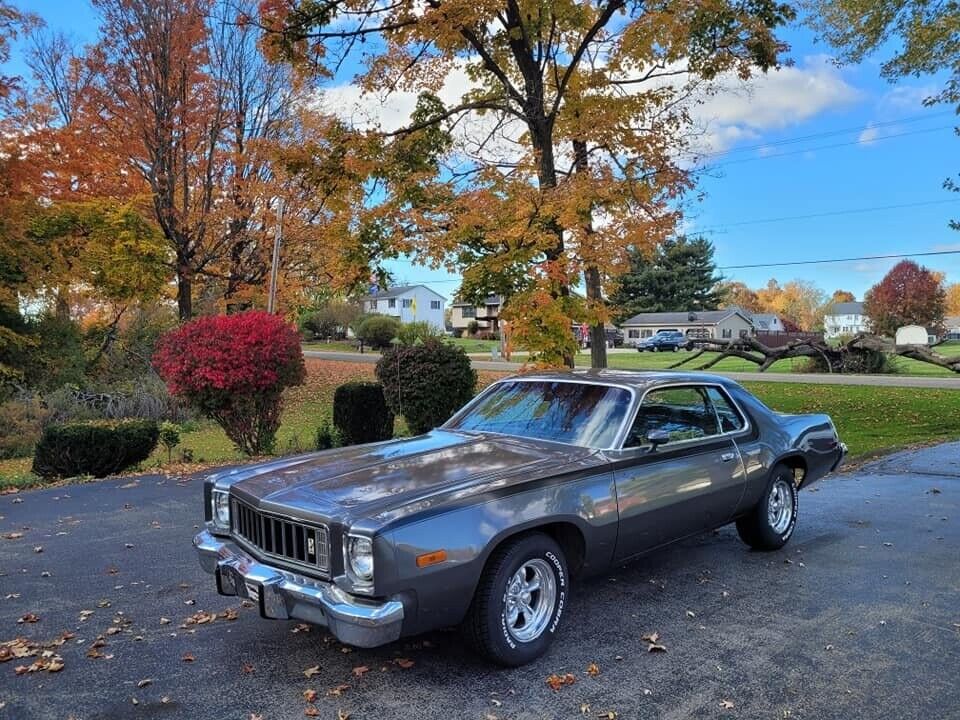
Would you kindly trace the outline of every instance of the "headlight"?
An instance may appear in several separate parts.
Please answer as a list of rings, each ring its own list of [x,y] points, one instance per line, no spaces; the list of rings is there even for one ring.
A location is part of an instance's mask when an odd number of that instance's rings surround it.
[[[350,535],[347,541],[347,557],[350,571],[360,581],[368,583],[373,580],[374,567],[373,548],[371,539],[366,537]]]
[[[215,525],[220,528],[229,530],[230,524],[229,496],[228,492],[217,490],[213,490],[211,496],[212,512],[211,516]]]

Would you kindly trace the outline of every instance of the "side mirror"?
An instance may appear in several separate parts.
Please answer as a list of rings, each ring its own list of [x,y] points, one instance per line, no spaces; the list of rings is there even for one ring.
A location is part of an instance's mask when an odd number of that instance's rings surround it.
[[[646,440],[650,445],[650,452],[655,452],[659,446],[670,441],[670,434],[664,430],[652,430],[646,434]]]

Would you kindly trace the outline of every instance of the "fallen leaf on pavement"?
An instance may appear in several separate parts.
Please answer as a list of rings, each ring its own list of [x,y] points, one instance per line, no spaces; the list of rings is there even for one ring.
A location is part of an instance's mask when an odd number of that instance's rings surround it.
[[[38,545],[33,548],[34,553],[42,553],[44,549],[43,546]]]
[[[563,686],[575,684],[576,678],[572,673],[567,673],[561,676],[556,674],[552,674],[546,678],[546,683],[552,690],[556,691],[560,690]]]
[[[721,709],[728,710],[733,709],[735,706],[733,702],[729,700],[724,699],[720,701],[719,705]]]
[[[598,714],[597,717],[606,720],[615,720],[618,716],[615,711],[606,711]]]
[[[588,675],[594,677],[600,675],[600,670],[599,666],[595,663],[590,663],[588,666],[586,671]]]
[[[318,694],[316,690],[312,689],[307,690],[303,691],[303,697],[305,701],[309,703],[313,703],[316,701]]]
[[[40,617],[33,613],[27,613],[19,618],[17,621],[18,624],[31,623],[35,623],[39,621]]]
[[[343,709],[338,709],[338,720],[347,720],[351,717],[351,713],[341,710]]]
[[[393,661],[396,665],[403,669],[409,669],[415,665],[415,661],[405,658],[398,658]]]
[[[656,652],[667,652],[667,647],[661,644],[654,643],[650,643],[647,649],[649,653]]]
[[[0,536],[5,539],[12,540],[19,539],[23,537],[23,533],[19,532],[8,532]]]
[[[140,680],[137,684],[137,687],[142,689],[148,686],[152,683],[152,679],[146,678],[148,679],[144,679]]]
[[[342,684],[328,690],[326,696],[337,697],[341,696],[344,691],[348,690],[350,686],[346,684]]]
[[[182,661],[185,662],[191,663],[195,661],[195,657],[192,653],[187,653],[182,656]]]
[[[254,666],[248,662],[244,662],[241,666],[242,671],[246,674],[250,674],[254,672]]]
[[[313,705],[308,705],[303,714],[308,717],[320,717],[320,711]]]
[[[367,666],[357,666],[352,669],[352,674],[359,679],[361,677],[371,669]]]
[[[646,634],[641,637],[642,640],[651,643],[657,643],[660,637],[658,632],[651,632],[653,633]]]
[[[310,678],[316,675],[320,674],[321,670],[319,665],[315,665],[303,671],[303,675],[307,678]]]

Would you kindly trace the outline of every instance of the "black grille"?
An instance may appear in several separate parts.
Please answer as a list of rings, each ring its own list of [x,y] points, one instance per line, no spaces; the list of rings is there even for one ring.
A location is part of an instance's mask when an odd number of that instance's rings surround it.
[[[329,571],[329,546],[328,531],[325,526],[302,523],[259,511],[241,501],[231,497],[231,526],[234,535],[268,556],[325,571]]]

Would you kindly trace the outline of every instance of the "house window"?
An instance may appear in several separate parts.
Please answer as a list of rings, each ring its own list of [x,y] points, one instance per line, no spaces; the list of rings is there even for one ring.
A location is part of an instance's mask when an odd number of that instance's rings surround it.
[[[368,303],[368,309],[371,311],[375,311],[377,307],[377,300],[373,300]]]
[[[728,328],[723,328],[722,331],[722,338],[729,339],[727,338],[732,338],[732,329]]]
[[[411,308],[413,300],[410,298],[405,298],[403,299],[402,300],[402,307],[405,308]]]
[[[739,336],[740,338],[744,338],[748,337],[750,331],[742,329],[739,332]]]
[[[476,308],[472,306],[468,306],[461,309],[462,317],[467,319],[471,319],[476,317]]]
[[[396,307],[396,300],[395,298],[391,298],[389,299],[388,300],[388,307],[392,309]]]
[[[640,337],[640,330],[631,329],[629,330],[628,331],[628,338],[635,339]]]
[[[653,336],[653,330],[651,329],[646,329],[642,330],[642,337],[644,338],[648,338]]]
[[[441,301],[437,300],[431,300],[430,303],[430,309],[433,310],[440,310],[441,308]]]

